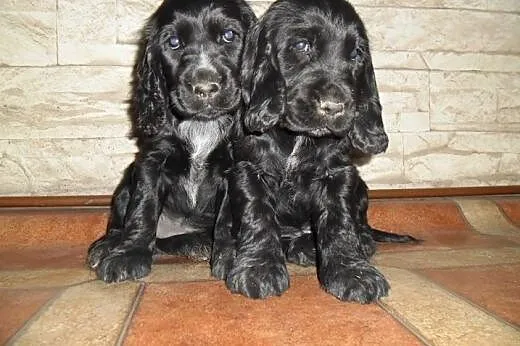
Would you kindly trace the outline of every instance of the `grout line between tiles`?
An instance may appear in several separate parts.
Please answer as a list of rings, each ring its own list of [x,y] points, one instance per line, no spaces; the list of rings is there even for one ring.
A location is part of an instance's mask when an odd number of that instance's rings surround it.
[[[473,301],[469,298],[453,290],[439,282],[433,280],[427,276],[422,273],[421,270],[416,268],[417,269],[407,269],[407,270],[423,279],[428,281],[443,291],[456,298],[461,300],[484,313],[490,317],[495,319],[507,325],[520,332],[520,327],[515,324],[508,321],[497,315],[483,306],[480,305]],[[467,267],[451,267],[449,268],[438,268],[441,269],[469,268]],[[496,266],[494,265],[477,265],[472,267]]]
[[[28,319],[24,322],[22,326],[16,331],[16,333],[9,338],[6,343],[7,346],[14,345],[19,338],[24,335],[27,330],[33,323],[35,321],[48,310],[51,305],[52,305],[63,296],[64,292],[70,287],[66,286],[61,289],[50,299],[37,311]]]
[[[404,316],[399,313],[394,309],[380,301],[378,301],[377,304],[380,308],[389,314],[392,318],[409,331],[416,337],[417,337],[421,343],[428,346],[432,346],[435,344],[426,338],[420,331],[420,330],[407,320]]]
[[[129,329],[131,323],[143,297],[146,285],[145,283],[141,283],[138,290],[135,295],[133,303],[126,316],[119,335],[118,339],[115,344],[117,346],[122,346],[128,334]]]

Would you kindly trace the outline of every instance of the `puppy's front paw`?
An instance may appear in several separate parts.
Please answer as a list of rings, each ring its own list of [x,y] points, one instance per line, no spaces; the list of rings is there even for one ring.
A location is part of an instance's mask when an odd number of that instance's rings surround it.
[[[365,261],[350,263],[329,263],[326,267],[320,268],[319,275],[320,281],[325,290],[341,300],[358,302],[364,304],[378,300],[381,297],[388,296],[389,285],[385,278],[377,269],[366,262]]]
[[[87,259],[87,265],[92,269],[97,268],[99,264],[103,261],[103,259],[107,257],[112,249],[116,247],[118,243],[118,239],[111,237],[103,237],[91,244],[88,250]]]
[[[111,252],[108,256],[104,258],[96,268],[96,273],[98,278],[108,283],[139,279],[148,275],[151,271],[152,257],[152,252],[146,249],[136,249],[122,252],[116,251]]]
[[[234,245],[218,248],[214,248],[212,252],[211,263],[211,272],[214,277],[221,280],[225,280],[233,265],[233,261],[236,256],[236,250]]]
[[[279,259],[263,260],[253,260],[246,258],[236,258],[234,265],[227,277],[226,284],[229,289],[233,292],[241,294],[251,298],[266,298],[270,296],[275,296],[280,295],[289,288],[289,275],[285,264],[283,258]]]

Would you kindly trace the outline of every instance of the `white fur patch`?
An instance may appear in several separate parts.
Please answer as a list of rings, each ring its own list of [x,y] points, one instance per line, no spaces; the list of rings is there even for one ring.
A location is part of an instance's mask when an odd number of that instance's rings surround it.
[[[230,127],[231,122],[229,118],[224,117],[209,121],[186,120],[180,123],[178,129],[178,133],[179,137],[185,140],[188,145],[190,156],[190,167],[188,175],[182,178],[181,182],[184,187],[191,205],[193,208],[197,203],[197,197],[199,188],[206,175],[206,162],[209,155],[225,137]]]
[[[203,52],[200,54],[199,67],[201,69],[205,69],[213,71],[217,72],[216,71],[216,70],[212,63],[211,62],[207,54]]]

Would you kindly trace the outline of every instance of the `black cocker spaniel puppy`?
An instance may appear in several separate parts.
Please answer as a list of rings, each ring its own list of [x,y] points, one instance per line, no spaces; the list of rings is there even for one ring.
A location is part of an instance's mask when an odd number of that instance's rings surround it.
[[[244,0],[165,0],[151,17],[145,29],[140,58],[134,70],[134,83],[132,103],[133,126],[138,148],[135,160],[127,169],[113,196],[110,218],[105,235],[90,246],[87,261],[99,278],[107,282],[114,282],[145,277],[150,271],[157,237],[165,237],[180,233],[191,233],[191,240],[176,249],[177,253],[206,257],[210,254],[209,246],[215,222],[220,218],[227,220],[227,184],[226,173],[232,165],[231,143],[240,131],[238,126],[241,109],[240,68],[246,33],[256,22],[256,17]]]
[[[231,291],[258,298],[281,294],[290,284],[284,256],[291,261],[305,265],[316,263],[319,280],[324,289],[339,299],[367,303],[386,295],[390,286],[381,273],[368,262],[375,250],[374,241],[413,242],[415,238],[372,229],[367,222],[367,188],[353,163],[353,157],[359,153],[370,155],[385,152],[388,142],[381,116],[381,107],[364,25],[352,6],[343,0],[278,0],[270,7],[250,34],[243,59],[243,97],[248,106],[243,123],[250,132],[235,147],[235,168],[230,183],[230,198],[233,214],[233,228],[216,227],[214,248],[213,273],[224,278]]]

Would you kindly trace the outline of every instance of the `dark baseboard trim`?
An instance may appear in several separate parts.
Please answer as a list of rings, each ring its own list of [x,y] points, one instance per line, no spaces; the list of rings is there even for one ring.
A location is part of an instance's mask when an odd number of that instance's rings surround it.
[[[433,188],[403,189],[389,189],[373,190],[369,191],[369,197],[372,199],[382,199],[405,198],[424,198],[447,197],[459,197],[480,196],[503,195],[513,195],[520,194],[520,185],[513,185],[509,186],[494,186],[472,187]]]
[[[439,188],[409,189],[390,189],[372,190],[368,193],[371,199],[421,198],[450,197],[477,196],[504,195],[511,195],[520,194],[520,185],[513,185],[511,186],[473,187]],[[76,196],[26,196],[0,197],[0,208],[27,208],[50,207],[109,207],[111,200],[111,195],[78,195]]]

